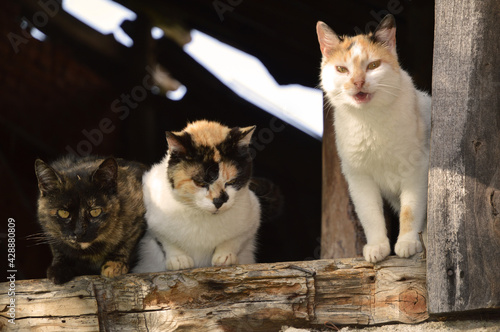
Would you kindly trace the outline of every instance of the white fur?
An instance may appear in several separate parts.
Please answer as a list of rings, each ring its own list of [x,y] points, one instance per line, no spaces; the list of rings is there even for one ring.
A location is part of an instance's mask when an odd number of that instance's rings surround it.
[[[334,118],[336,141],[342,167],[356,211],[365,231],[367,243],[363,251],[366,261],[376,262],[385,258],[391,252],[384,219],[382,198],[386,199],[398,213],[405,207],[409,208],[414,217],[410,232],[399,235],[395,248],[397,256],[407,257],[421,251],[422,247],[418,235],[425,227],[430,126],[430,114],[431,98],[426,93],[416,90],[409,75],[404,70],[397,70],[384,61],[379,68],[367,71],[363,91],[372,94],[372,98],[368,103],[357,104],[352,96],[358,91],[346,89],[350,75],[340,73],[335,69],[335,65],[345,66],[352,72],[347,64],[325,63],[322,70],[322,86],[334,108]],[[367,59],[365,66],[369,63]]]
[[[140,259],[133,272],[155,272],[188,268],[240,264],[251,264],[255,262],[254,257],[256,234],[260,221],[260,206],[257,198],[253,192],[246,186],[237,191],[228,187],[229,199],[216,214],[212,204],[197,196],[192,204],[188,205],[175,198],[177,194],[172,188],[167,178],[168,155],[158,164],[154,165],[150,171],[145,174],[143,178],[144,198],[147,211],[146,216],[148,227],[145,237],[141,240],[139,253]],[[158,245],[156,241],[161,242],[162,248]]]

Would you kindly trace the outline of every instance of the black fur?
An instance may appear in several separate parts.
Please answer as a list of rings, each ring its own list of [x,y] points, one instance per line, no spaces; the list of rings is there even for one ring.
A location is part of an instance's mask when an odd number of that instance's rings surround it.
[[[143,234],[146,226],[144,216],[145,210],[142,198],[142,175],[147,168],[142,164],[111,158],[104,159],[96,157],[79,158],[68,156],[48,165],[40,160],[36,160],[35,167],[40,193],[38,204],[38,218],[46,240],[50,244],[54,260],[47,271],[47,277],[57,284],[64,283],[79,275],[104,273],[106,262],[118,262],[122,268],[120,274],[129,269],[134,263],[134,256],[133,252],[138,241]],[[89,213],[94,209],[99,210],[99,215],[93,216]],[[69,216],[65,218],[59,214],[60,210],[66,211]],[[112,276],[117,273],[108,271]]]

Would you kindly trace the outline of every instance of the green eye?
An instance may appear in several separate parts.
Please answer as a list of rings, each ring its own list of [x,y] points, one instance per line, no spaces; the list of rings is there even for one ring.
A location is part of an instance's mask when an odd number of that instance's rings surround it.
[[[337,66],[336,68],[339,73],[348,73],[348,69],[346,67],[342,66]]]
[[[95,218],[101,215],[102,211],[102,209],[100,208],[95,208],[90,211],[90,215]]]
[[[377,60],[377,61],[372,62],[368,64],[367,69],[368,70],[372,70],[378,68],[381,64],[381,60]]]
[[[61,218],[65,219],[69,218],[70,214],[68,211],[61,209],[60,208],[57,212],[58,216]]]

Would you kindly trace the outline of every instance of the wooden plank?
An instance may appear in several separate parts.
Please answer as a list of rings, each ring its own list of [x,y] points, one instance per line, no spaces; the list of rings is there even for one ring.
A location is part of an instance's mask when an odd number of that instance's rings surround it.
[[[246,265],[229,267],[197,269],[163,273],[138,275],[130,274],[114,279],[109,279],[98,276],[82,276],[64,285],[54,285],[45,279],[16,281],[16,326],[8,323],[8,283],[0,283],[0,326],[21,331],[36,327],[44,331],[58,331],[63,328],[74,329],[81,323],[82,330],[135,331],[169,330],[232,331],[237,330],[260,331],[279,330],[282,325],[301,327],[319,327],[328,322],[338,325],[354,324],[369,325],[393,322],[415,323],[427,320],[425,276],[425,261],[419,258],[405,259],[392,257],[375,265],[360,259],[328,260]]]
[[[436,4],[436,19],[432,94],[433,98],[428,210],[428,271],[429,311],[437,314],[482,309],[500,309],[500,198],[500,56],[500,39],[498,33],[498,18],[500,14],[500,2],[495,0],[474,1],[438,0]]]
[[[362,228],[354,211],[353,205],[350,201],[347,182],[341,172],[340,163],[340,159],[337,152],[335,140],[333,120],[333,108],[324,99],[324,125],[322,151],[322,171],[323,175],[322,192],[322,222],[321,245],[321,258],[325,259],[354,257],[361,256],[363,247],[366,242]]]

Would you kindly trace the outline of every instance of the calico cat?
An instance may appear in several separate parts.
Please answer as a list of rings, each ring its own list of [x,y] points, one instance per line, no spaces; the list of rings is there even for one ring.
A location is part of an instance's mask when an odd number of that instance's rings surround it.
[[[256,234],[260,224],[261,208],[257,196],[250,190],[252,163],[248,148],[255,126],[243,128],[229,128],[218,123],[204,120],[190,123],[182,132],[167,132],[168,151],[163,160],[144,175],[144,197],[147,210],[146,215],[148,230],[140,245],[140,260],[133,272],[154,272],[212,266],[223,266],[237,264],[250,264],[255,262],[254,254],[256,243]],[[259,185],[256,181],[253,186]]]
[[[49,165],[39,159],[34,163],[40,194],[38,201],[38,218],[46,240],[50,245],[54,260],[47,271],[47,277],[56,284],[66,283],[76,276],[88,274],[100,274],[107,277],[114,277],[127,273],[134,260],[133,252],[140,238],[145,233],[146,223],[144,218],[145,210],[142,195],[142,176],[147,168],[138,163],[112,158],[103,159],[95,157],[78,158],[73,156],[67,156]]]
[[[324,22],[317,22],[317,33],[322,54],[321,75],[321,84],[329,102],[334,108],[334,118],[336,143],[341,162],[341,169],[348,183],[350,194],[367,239],[363,254],[367,261],[376,262],[385,258],[391,251],[383,214],[383,197],[399,214],[400,229],[394,252],[401,257],[408,257],[423,250],[418,233],[425,230],[431,99],[429,95],[416,89],[409,75],[400,67],[396,51],[396,29],[394,17],[387,14],[373,33],[351,37],[339,37]]]

